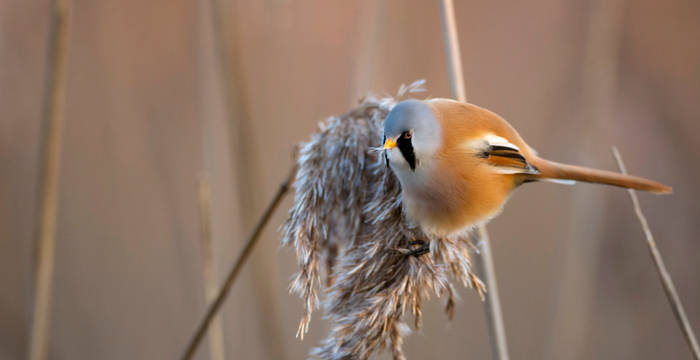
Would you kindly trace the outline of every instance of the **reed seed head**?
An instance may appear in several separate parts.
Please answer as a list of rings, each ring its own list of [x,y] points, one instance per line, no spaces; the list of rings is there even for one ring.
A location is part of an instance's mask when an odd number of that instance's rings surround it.
[[[394,359],[405,359],[402,349],[403,337],[409,330],[404,318],[409,314],[414,315],[416,328],[420,327],[423,301],[433,294],[446,297],[446,311],[451,319],[454,308],[454,292],[452,281],[456,280],[481,292],[484,285],[471,271],[469,238],[465,237],[436,238],[424,233],[407,219],[402,209],[400,184],[385,162],[381,152],[376,150],[381,144],[384,119],[398,100],[391,97],[379,98],[371,95],[363,98],[357,107],[340,116],[333,116],[320,123],[318,130],[309,141],[301,145],[298,158],[298,172],[294,183],[295,193],[294,202],[283,229],[283,244],[295,249],[299,269],[290,286],[290,291],[304,299],[304,313],[296,335],[302,338],[307,331],[313,310],[318,306],[320,291],[326,317],[333,323],[330,333],[311,354],[322,359],[367,359],[374,353],[390,345]],[[430,243],[430,252],[418,257],[407,255],[416,239]],[[423,90],[424,81],[417,81],[407,86],[401,86],[397,98]]]

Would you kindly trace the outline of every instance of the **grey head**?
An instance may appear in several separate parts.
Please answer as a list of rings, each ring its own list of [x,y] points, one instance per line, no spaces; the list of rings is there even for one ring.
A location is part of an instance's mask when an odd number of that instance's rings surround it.
[[[384,125],[384,148],[387,161],[400,176],[408,169],[413,172],[423,164],[436,153],[440,146],[440,126],[434,113],[424,102],[417,100],[406,100],[395,105],[386,118]]]

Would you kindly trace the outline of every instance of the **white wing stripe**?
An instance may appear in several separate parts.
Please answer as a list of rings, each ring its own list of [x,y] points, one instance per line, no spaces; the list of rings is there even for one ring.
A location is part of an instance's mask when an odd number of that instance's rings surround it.
[[[511,143],[506,139],[502,137],[492,134],[488,134],[484,136],[484,138],[489,146],[500,146],[509,148],[519,152],[520,150],[517,146]]]

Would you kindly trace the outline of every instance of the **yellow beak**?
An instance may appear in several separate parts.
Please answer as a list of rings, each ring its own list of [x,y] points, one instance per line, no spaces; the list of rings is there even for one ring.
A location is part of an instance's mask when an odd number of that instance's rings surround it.
[[[395,148],[397,145],[396,141],[390,138],[388,138],[385,142],[383,146],[383,150],[386,150]]]

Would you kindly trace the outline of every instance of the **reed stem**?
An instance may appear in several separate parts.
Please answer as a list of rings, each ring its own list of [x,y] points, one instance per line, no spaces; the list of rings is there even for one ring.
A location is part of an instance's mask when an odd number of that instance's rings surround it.
[[[484,278],[487,288],[485,308],[486,318],[488,324],[493,355],[494,359],[508,360],[509,357],[505,329],[498,291],[494,261],[491,251],[487,229],[482,225],[477,230],[480,247],[480,259],[477,263],[478,271]],[[440,11],[443,27],[443,34],[452,96],[456,99],[463,102],[467,102],[462,66],[461,55],[453,4],[453,0],[440,0]]]
[[[631,189],[627,189],[634,208],[635,213],[639,221],[645,235],[649,251],[662,284],[667,298],[677,322],[682,331],[689,348],[695,360],[700,360],[700,348],[681,301],[674,284],[671,276],[666,267],[661,254],[657,247],[656,243],[646,218],[642,211],[640,204],[635,191]],[[612,147],[612,153],[622,174],[627,174],[626,168],[623,162],[621,155],[616,147]]]
[[[254,230],[230,271],[223,285],[218,291],[214,301],[209,306],[205,314],[188,344],[182,357],[183,360],[191,359],[215,316],[219,311],[246,260],[250,255],[261,234],[275,211],[288,191],[296,173],[296,165],[290,171],[285,181],[281,183],[276,194],[255,226]]]
[[[212,240],[211,221],[211,192],[209,183],[205,175],[201,177],[199,185],[200,234],[201,245],[202,267],[204,282],[205,297],[207,304],[212,303],[215,299],[217,294],[216,273],[216,267]],[[210,350],[210,356],[211,360],[224,360],[224,340],[222,319],[219,313],[212,319],[211,332],[209,336]]]
[[[46,76],[46,82],[41,135],[41,151],[39,189],[39,217],[36,231],[38,256],[36,266],[36,274],[33,313],[29,343],[28,360],[42,360],[47,358],[50,333],[50,322],[52,295],[52,284],[55,250],[55,240],[58,206],[62,135],[64,113],[66,70],[69,40],[71,9],[69,0],[57,0],[53,2],[48,55],[48,72]]]

